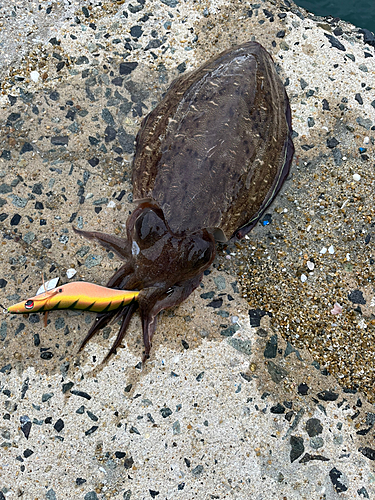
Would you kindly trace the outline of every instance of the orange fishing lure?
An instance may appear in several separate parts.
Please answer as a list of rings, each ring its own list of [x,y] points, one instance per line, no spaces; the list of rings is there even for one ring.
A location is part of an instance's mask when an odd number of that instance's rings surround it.
[[[67,309],[87,311],[103,313],[114,311],[128,304],[137,299],[139,292],[113,289],[90,283],[84,282],[71,282],[35,296],[31,298],[8,307],[8,312],[18,314],[22,314],[34,312],[42,312],[59,309]]]

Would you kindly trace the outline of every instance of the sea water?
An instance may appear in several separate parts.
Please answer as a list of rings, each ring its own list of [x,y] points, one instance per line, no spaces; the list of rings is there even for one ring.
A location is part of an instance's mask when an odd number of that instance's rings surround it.
[[[353,0],[295,0],[296,4],[304,8],[314,14],[321,16],[329,16],[341,18],[343,20],[348,21],[358,27],[367,29],[375,33],[375,0],[360,0],[356,2]]]

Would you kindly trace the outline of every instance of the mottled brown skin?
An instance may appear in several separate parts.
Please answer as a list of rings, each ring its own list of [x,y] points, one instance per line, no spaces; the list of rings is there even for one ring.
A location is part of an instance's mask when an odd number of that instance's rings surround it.
[[[291,116],[288,98],[270,56],[262,46],[255,42],[249,42],[226,51],[193,72],[178,79],[173,83],[162,101],[144,120],[136,140],[136,150],[133,165],[133,193],[138,205],[127,221],[126,238],[120,238],[102,233],[77,231],[81,235],[98,241],[105,247],[114,251],[126,262],[108,282],[107,286],[130,290],[141,290],[137,303],[132,303],[116,313],[99,314],[81,347],[116,315],[123,318],[118,336],[107,357],[114,352],[124,336],[132,314],[138,306],[141,312],[146,359],[149,355],[152,337],[155,331],[158,312],[181,303],[197,287],[215,255],[215,240],[225,241],[231,238],[241,238],[252,229],[277,194],[288,173],[294,150],[291,138]]]

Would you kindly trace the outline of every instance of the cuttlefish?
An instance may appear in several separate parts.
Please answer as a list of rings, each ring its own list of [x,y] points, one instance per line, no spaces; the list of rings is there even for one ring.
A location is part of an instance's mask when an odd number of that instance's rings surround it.
[[[133,195],[136,206],[127,221],[125,234],[121,237],[94,231],[73,230],[84,237],[93,240],[115,253],[124,263],[108,281],[106,288],[129,292],[128,301],[113,309],[104,309],[99,312],[81,347],[97,332],[115,318],[122,318],[120,330],[107,358],[114,352],[124,336],[133,312],[139,307],[142,323],[144,347],[144,359],[148,359],[159,313],[184,301],[200,283],[204,273],[215,257],[216,241],[222,242],[243,238],[257,223],[276,196],[288,174],[294,151],[291,135],[291,112],[288,98],[270,55],[258,42],[249,42],[223,52],[194,71],[175,80],[160,103],[145,118],[138,133],[132,173]],[[97,300],[95,294],[88,299]]]

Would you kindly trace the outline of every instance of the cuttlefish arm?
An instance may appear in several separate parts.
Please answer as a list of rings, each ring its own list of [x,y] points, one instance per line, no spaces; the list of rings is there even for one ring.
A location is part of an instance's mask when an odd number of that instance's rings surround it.
[[[128,291],[109,288],[94,284],[85,282],[72,282],[67,284],[60,286],[8,307],[8,312],[15,314],[22,314],[36,312],[43,312],[58,309],[69,309],[104,313],[117,310],[129,304],[138,297],[139,291]]]
[[[81,351],[89,340],[99,331],[109,323],[117,320],[122,319],[121,325],[115,340],[109,351],[103,360],[103,364],[109,359],[112,354],[116,353],[117,348],[120,344],[125,335],[128,326],[130,322],[131,317],[138,307],[138,303],[134,300],[121,309],[101,314],[100,312],[96,318],[81,344],[79,351]]]

